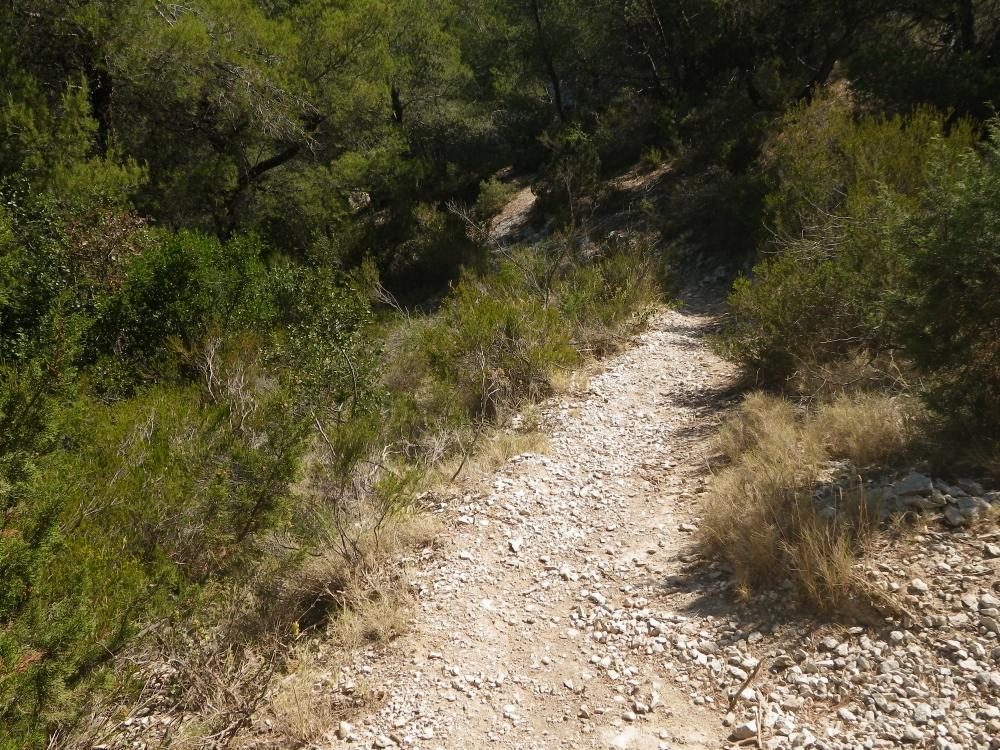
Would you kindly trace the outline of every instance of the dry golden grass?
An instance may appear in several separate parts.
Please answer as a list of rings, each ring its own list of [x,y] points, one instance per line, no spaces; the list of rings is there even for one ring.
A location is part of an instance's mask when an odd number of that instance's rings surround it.
[[[327,746],[340,721],[349,720],[363,707],[367,710],[377,706],[384,696],[370,683],[363,680],[353,681],[350,693],[346,694],[338,689],[343,666],[351,662],[342,649],[330,648],[328,643],[307,641],[291,650],[285,673],[274,681],[268,692],[266,703],[258,710],[255,724],[266,731],[259,733],[249,733],[235,739],[230,746],[236,750],[276,750],[280,748],[314,748]]]
[[[275,688],[271,696],[267,709],[272,735],[287,741],[290,747],[305,747],[311,745],[335,728],[338,720],[328,696],[319,696],[313,686],[315,676],[310,668],[299,662]]]
[[[545,453],[548,449],[548,438],[543,432],[533,429],[525,432],[490,431],[477,440],[470,439],[470,454],[452,455],[438,462],[426,475],[423,485],[426,489],[436,489],[456,481],[465,483],[474,482],[494,472],[516,456],[528,453]]]
[[[821,364],[814,362],[803,362],[794,374],[789,384],[791,392],[811,400],[830,401],[842,396],[854,396],[874,392],[887,387],[902,391],[905,387],[908,375],[897,361],[890,355],[874,357],[864,352],[857,352],[843,358]]]
[[[423,549],[432,546],[440,531],[440,522],[434,516],[424,513],[418,508],[407,508],[386,518],[373,518],[371,512],[361,514],[355,519],[326,519],[319,536],[322,541],[301,563],[287,572],[274,589],[264,594],[270,599],[268,628],[279,633],[321,626],[327,631],[337,630],[343,620],[355,620],[359,612],[370,612],[378,608],[380,618],[387,619],[389,604],[396,603],[407,609],[406,598],[394,592],[401,565]],[[353,621],[349,629],[358,629]]]
[[[716,438],[716,448],[728,461],[736,461],[746,452],[759,444],[766,437],[769,442],[795,443],[797,410],[791,402],[758,392],[748,394],[740,408],[738,415],[724,422]]]
[[[330,626],[327,631],[327,637],[334,643],[346,650],[353,650],[366,646],[386,643],[404,634],[409,627],[413,602],[407,590],[398,581],[392,584],[366,591],[364,600],[342,613]]]
[[[846,459],[858,466],[884,464],[904,458],[913,447],[920,433],[920,411],[911,399],[875,393],[839,397],[831,402],[820,406],[809,426],[810,438],[819,442],[832,457]]]
[[[904,455],[913,437],[905,403],[883,396],[843,397],[809,415],[781,398],[752,393],[735,415],[726,421],[719,433],[718,449],[729,462],[714,475],[705,503],[700,540],[707,552],[730,563],[738,592],[749,598],[755,590],[791,581],[811,608],[828,613],[852,608],[858,601],[885,606],[880,593],[872,590],[856,564],[879,526],[869,512],[859,483],[843,492],[838,500],[839,513],[832,520],[821,517],[812,498],[813,489],[824,482],[832,457],[867,464]]]
[[[581,391],[585,391],[589,386],[589,374],[585,370],[575,369],[555,369],[550,372],[549,377],[550,384],[554,393],[569,393]]]

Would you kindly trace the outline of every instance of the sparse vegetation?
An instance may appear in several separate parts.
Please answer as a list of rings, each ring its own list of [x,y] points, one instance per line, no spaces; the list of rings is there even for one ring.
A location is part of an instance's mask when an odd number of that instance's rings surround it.
[[[773,571],[794,582],[812,607],[834,613],[867,592],[852,563],[878,525],[861,493],[861,476],[899,466],[909,457],[956,456],[956,451],[931,450],[931,445],[953,442],[943,434],[959,434],[972,446],[965,463],[990,452],[997,425],[996,312],[986,288],[1000,288],[993,237],[997,155],[996,132],[981,142],[973,124],[926,107],[887,119],[864,112],[843,82],[790,109],[764,151],[772,182],[766,199],[771,235],[751,276],[738,278],[729,297],[731,315],[717,340],[718,350],[741,365],[747,377],[786,396],[752,396],[723,429],[719,440],[731,464],[716,476],[707,510],[706,547],[729,561],[742,591],[767,583]],[[824,520],[810,497],[831,460],[845,460],[859,480],[842,500],[852,510]]]
[[[701,537],[705,550],[730,564],[739,593],[748,598],[758,589],[789,584],[797,590],[808,607],[821,612],[841,614],[865,602],[883,606],[885,595],[874,590],[855,565],[881,523],[877,512],[867,501],[860,476],[853,476],[835,498],[838,514],[825,518],[813,495],[843,472],[855,472],[871,463],[902,459],[914,448],[913,409],[905,400],[885,395],[845,396],[811,410],[800,409],[781,397],[752,393],[722,427],[717,444],[723,459],[713,476],[705,506]]]
[[[584,258],[576,246],[577,238],[569,235],[536,249],[516,249],[500,260],[495,270],[486,275],[466,274],[433,317],[415,316],[399,322],[389,335],[386,384],[397,397],[392,409],[409,456],[436,462],[460,445],[469,446],[486,425],[504,424],[518,409],[552,392],[565,373],[580,364],[581,356],[607,354],[643,325],[662,295],[653,249],[641,244],[592,248],[592,255]]]

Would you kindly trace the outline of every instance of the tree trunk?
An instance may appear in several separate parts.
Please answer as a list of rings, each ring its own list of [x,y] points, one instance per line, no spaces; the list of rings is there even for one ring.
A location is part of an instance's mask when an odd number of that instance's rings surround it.
[[[531,4],[539,51],[552,87],[555,108],[560,121],[564,123],[567,119],[563,104],[562,88],[551,53],[545,39],[538,0],[531,0]]]
[[[836,64],[842,55],[845,48],[853,36],[856,27],[852,24],[845,31],[843,35],[829,46],[824,57],[819,66],[811,78],[800,90],[795,97],[793,101],[810,101],[814,95],[816,90],[827,82]]]
[[[977,44],[975,24],[975,12],[973,0],[959,0],[956,4],[956,16],[959,38],[959,51],[965,53],[973,51]]]
[[[97,130],[96,137],[98,150],[101,156],[105,156],[111,144],[113,123],[112,122],[112,108],[113,82],[110,74],[103,62],[88,63],[86,71],[90,103],[93,115],[97,122]]]
[[[392,113],[392,118],[395,123],[402,125],[404,113],[404,106],[401,99],[401,95],[398,89],[395,85],[392,85],[390,90]]]

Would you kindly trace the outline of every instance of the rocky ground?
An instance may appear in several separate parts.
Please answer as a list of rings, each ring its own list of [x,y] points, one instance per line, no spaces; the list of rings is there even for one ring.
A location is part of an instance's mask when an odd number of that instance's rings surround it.
[[[607,363],[585,391],[544,408],[551,449],[544,455],[518,456],[486,485],[440,501],[438,511],[455,524],[440,555],[415,572],[412,583],[420,604],[413,631],[385,653],[364,652],[334,679],[335,688],[350,692],[361,681],[385,698],[378,710],[339,725],[326,747],[496,748],[715,748],[736,746],[846,748],[914,746],[945,749],[1000,748],[1000,642],[997,623],[1000,588],[1000,534],[981,517],[997,496],[966,480],[951,484],[914,472],[868,486],[886,507],[920,514],[886,537],[869,562],[872,579],[897,595],[909,617],[820,626],[796,613],[791,592],[782,587],[746,605],[736,601],[724,571],[698,559],[693,542],[709,437],[729,402],[730,369],[707,349],[703,335],[714,319],[694,306],[661,314],[634,348]]]

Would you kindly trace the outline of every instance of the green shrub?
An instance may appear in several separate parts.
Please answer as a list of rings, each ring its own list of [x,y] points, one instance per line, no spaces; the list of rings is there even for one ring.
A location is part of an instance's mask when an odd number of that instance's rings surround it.
[[[615,349],[624,338],[644,324],[661,295],[654,251],[645,241],[607,245],[585,258],[576,239],[563,237],[531,250],[516,250],[487,275],[466,274],[433,316],[410,318],[387,333],[387,362],[383,380],[392,394],[394,428],[413,453],[434,457],[432,462],[447,453],[455,434],[471,424],[502,421],[513,410],[552,391],[554,376],[579,362],[579,352],[602,354]]]
[[[207,271],[185,288],[160,283],[158,273],[133,276],[168,294],[149,293],[123,320],[142,354],[157,352],[156,339],[167,331],[179,331],[190,340],[178,342],[174,352],[188,377],[133,390],[128,398],[109,401],[71,390],[84,325],[79,315],[66,315],[58,298],[17,355],[15,366],[0,365],[0,566],[5,582],[0,611],[0,748],[41,746],[53,724],[72,716],[82,699],[104,680],[103,666],[152,618],[172,615],[202,599],[210,604],[215,581],[248,581],[260,568],[276,569],[277,556],[260,554],[266,532],[281,531],[289,551],[309,546],[321,529],[292,502],[294,485],[318,425],[337,442],[337,464],[328,466],[331,481],[352,477],[366,450],[344,450],[366,431],[381,403],[374,376],[374,350],[362,340],[371,315],[361,293],[328,274],[277,269],[266,305],[241,304],[222,268],[220,282]],[[231,304],[228,335],[206,325]],[[155,262],[143,267],[161,271],[174,265]],[[269,300],[282,302],[280,321]],[[125,286],[127,301],[136,288]]]
[[[771,160],[779,186],[767,197],[774,221],[774,238],[750,278],[739,278],[730,296],[731,317],[720,340],[722,350],[764,381],[786,380],[798,370],[825,364],[857,351],[878,352],[893,346],[888,306],[891,293],[900,286],[907,249],[895,241],[896,230],[907,221],[927,180],[929,155],[937,153],[950,160],[972,141],[972,128],[961,122],[945,134],[945,115],[921,108],[908,117],[854,120],[850,97],[835,91],[791,112],[771,147]]]
[[[518,191],[516,184],[506,183],[494,176],[489,179],[481,182],[479,192],[475,206],[475,217],[481,223],[489,223],[503,210]]]
[[[424,332],[422,347],[434,377],[449,385],[459,404],[473,417],[499,418],[518,405],[547,393],[552,367],[570,367],[576,360],[576,353],[556,308],[546,306],[542,298],[518,294],[520,282],[510,283],[518,271],[508,264],[502,269],[498,279],[480,280],[466,277],[454,290],[438,314],[435,323]]]
[[[150,617],[167,613],[188,598],[188,592],[210,578],[237,570],[243,576],[254,566],[251,542],[256,531],[276,525],[288,513],[289,490],[310,426],[285,417],[285,399],[233,392],[213,396],[197,386],[155,388],[139,397],[108,406],[83,397],[59,421],[61,449],[37,460],[37,470],[21,486],[4,520],[2,561],[7,574],[17,573],[24,586],[8,588],[0,619],[4,624],[1,651],[6,677],[0,697],[0,716],[9,728],[25,737],[42,736],[54,720],[65,717],[86,690],[100,680],[100,668]]]
[[[923,375],[928,402],[953,423],[985,436],[1000,437],[1000,123],[993,121],[990,140],[978,151],[967,150],[956,160],[949,154],[939,154],[932,164],[930,183],[923,193],[919,209],[898,236],[907,253],[905,280],[901,289],[898,321],[899,335],[906,352]]]
[[[542,166],[535,188],[541,206],[563,222],[572,221],[576,202],[596,189],[601,167],[599,152],[593,138],[578,125],[571,125],[555,134],[544,136],[543,142],[550,152],[549,160]]]
[[[62,297],[63,303],[68,303],[72,293],[73,270],[70,266],[62,226],[54,203],[47,197],[29,193],[25,184],[18,181],[0,185],[0,355],[8,359],[17,356],[16,351],[41,323],[57,299]]]
[[[572,264],[555,282],[555,296],[578,349],[597,355],[605,354],[617,348],[623,339],[644,325],[662,296],[662,285],[654,249],[643,240],[631,240],[622,242],[613,242],[602,248],[600,254],[588,262]]]
[[[761,216],[766,189],[762,177],[757,173],[734,174],[715,164],[697,173],[666,177],[673,182],[662,216],[663,234],[673,239],[676,249],[689,253],[692,261],[703,255],[727,258],[745,259],[756,250],[762,233]]]
[[[253,327],[267,328],[276,315],[260,243],[251,237],[242,237],[223,243],[214,238],[192,232],[155,232],[150,234],[141,253],[132,260],[120,288],[98,301],[90,347],[102,370],[107,371],[108,387],[170,376],[180,363],[177,352],[196,345],[211,332],[221,334]]]

